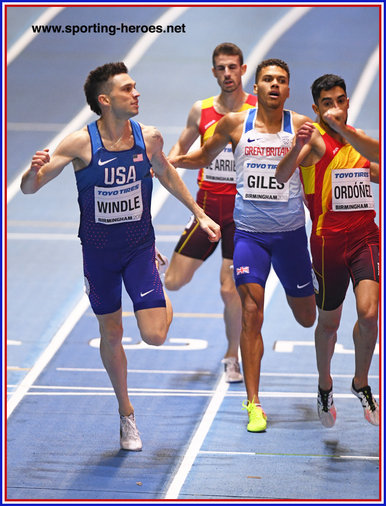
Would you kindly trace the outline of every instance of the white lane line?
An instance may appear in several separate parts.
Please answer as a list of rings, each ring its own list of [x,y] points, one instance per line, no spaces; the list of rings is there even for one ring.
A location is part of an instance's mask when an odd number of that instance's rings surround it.
[[[6,126],[8,131],[15,131],[22,132],[26,131],[28,132],[32,131],[37,132],[52,132],[61,131],[65,127],[65,123],[39,123],[17,122],[7,122]]]
[[[95,116],[86,104],[81,110],[49,143],[46,147],[52,152],[60,141],[69,134],[81,128]],[[147,33],[141,37],[123,59],[131,74],[134,67],[142,58],[146,52],[158,38],[159,33]],[[166,26],[171,24],[190,7],[172,7],[165,12],[159,19],[154,22],[155,25],[159,25]],[[27,165],[10,184],[7,188],[7,204],[11,201],[20,190],[20,181],[23,174],[30,167]]]
[[[353,94],[351,95],[349,111],[349,124],[354,125],[367,95],[379,69],[379,47],[377,47],[368,60],[355,89]]]
[[[243,456],[273,457],[301,458],[320,458],[358,460],[379,460],[379,457],[375,456],[346,455],[310,454],[297,454],[275,453],[265,453],[251,452],[213,451],[201,451],[198,453],[205,455],[223,455],[230,456],[228,455]]]
[[[192,466],[196,459],[198,453],[207,434],[229,388],[229,384],[225,382],[225,374],[223,374],[220,379],[213,396],[195,433],[191,441],[183,459],[168,488],[166,493],[164,499],[177,499],[181,489]]]
[[[226,383],[223,390],[210,390],[168,389],[140,388],[128,388],[128,392],[129,396],[157,396],[174,397],[178,396],[187,397],[211,397],[215,404],[207,408],[208,413],[210,410],[209,421],[212,423],[217,412],[224,398],[246,397],[245,392],[228,391],[229,385]],[[73,395],[78,396],[114,396],[115,394],[112,387],[61,386],[49,385],[31,385],[24,396],[69,396]],[[265,398],[279,398],[314,399],[318,396],[316,392],[268,392],[259,392],[259,396]],[[199,450],[198,443],[202,443],[210,427],[200,426],[196,433],[200,432],[195,441],[193,447],[188,448],[189,453],[188,462],[193,462],[195,452]],[[334,392],[334,398],[342,400],[353,400],[357,398],[351,393],[338,393]],[[17,385],[7,385],[7,388],[12,389]],[[223,374],[220,381],[226,382]],[[380,395],[372,394],[378,399]],[[205,422],[203,418],[201,423]]]
[[[211,375],[215,374],[209,371],[191,370],[154,370],[128,369],[127,372],[128,373],[142,374],[140,373],[149,374],[171,374],[176,375],[174,374],[186,375],[190,374],[191,375]],[[57,371],[64,372],[92,372],[90,373],[98,372],[102,372],[108,374],[104,368],[67,368],[61,367],[56,369]]]
[[[266,54],[282,35],[287,31],[306,14],[313,8],[311,7],[294,7],[289,11],[265,33],[249,55],[246,62],[247,66],[247,70],[243,78],[243,82],[248,82],[254,74],[258,63],[263,60]]]
[[[33,32],[31,25],[30,27],[26,29],[22,36],[16,41],[7,52],[7,66],[14,61],[17,56],[27,47],[38,34]],[[46,25],[66,7],[50,7],[37,18],[33,25]]]
[[[71,313],[55,335],[49,344],[19,385],[7,404],[7,419],[9,417],[22,399],[26,395],[33,384],[63,343],[71,331],[89,306],[88,297],[84,294]]]
[[[144,370],[128,369],[127,372],[130,373],[159,374],[203,374],[210,375],[214,374],[209,371],[191,370]],[[281,373],[275,372],[261,372],[261,376],[271,377],[312,378],[317,378],[319,374],[313,373],[295,373],[285,372]],[[102,372],[106,373],[105,368],[67,368],[61,367],[56,369],[57,371],[68,372]],[[352,378],[352,374],[333,374],[333,379],[340,378]],[[378,379],[380,375],[369,375],[369,379]]]

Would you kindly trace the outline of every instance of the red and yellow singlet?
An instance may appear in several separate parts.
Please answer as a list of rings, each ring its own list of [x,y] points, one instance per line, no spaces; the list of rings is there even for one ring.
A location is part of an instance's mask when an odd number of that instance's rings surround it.
[[[227,194],[236,195],[236,175],[235,166],[231,144],[228,144],[220,154],[213,160],[209,166],[200,170],[197,179],[200,189],[207,190],[216,194]],[[199,129],[201,137],[201,145],[203,145],[213,134],[218,122],[224,115],[217,113],[214,107],[214,96],[213,96],[202,101],[202,107]],[[248,109],[256,107],[257,97],[253,95],[249,94],[239,112]]]
[[[321,134],[326,147],[325,153],[321,160],[314,165],[306,167],[300,166],[305,196],[313,224],[312,233],[318,236],[326,236],[335,234],[341,231],[348,231],[361,227],[365,227],[369,223],[373,223],[375,214],[370,182],[370,162],[361,155],[349,144],[342,144],[334,139],[318,124],[314,124]]]

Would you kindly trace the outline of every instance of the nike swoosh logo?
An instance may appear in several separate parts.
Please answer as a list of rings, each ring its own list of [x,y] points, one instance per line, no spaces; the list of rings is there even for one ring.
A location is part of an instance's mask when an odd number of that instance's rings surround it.
[[[99,158],[98,162],[98,165],[101,166],[102,166],[116,159],[118,157],[115,157],[113,158],[102,162]]]
[[[141,291],[140,296],[143,297],[152,292],[153,291],[155,290],[153,289],[151,290],[150,290],[144,293],[143,294]]]
[[[303,285],[298,285],[297,283],[297,288],[300,289],[304,288],[305,287],[311,283],[309,282]]]
[[[247,141],[248,142],[253,142],[257,139],[252,139],[248,138]]]

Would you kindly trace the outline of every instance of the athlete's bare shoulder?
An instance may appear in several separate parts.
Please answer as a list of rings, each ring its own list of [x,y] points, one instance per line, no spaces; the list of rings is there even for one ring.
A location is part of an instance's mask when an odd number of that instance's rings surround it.
[[[151,160],[153,154],[161,152],[163,149],[164,141],[161,132],[154,126],[140,124],[145,143],[147,154]]]
[[[244,123],[244,121],[248,112],[248,110],[244,110],[246,111],[235,112],[231,112],[225,115],[221,120],[221,122],[229,128],[236,128]]]
[[[292,112],[292,116],[293,124],[295,128],[296,132],[305,122],[309,122],[312,123],[312,120],[307,116],[291,111]]]
[[[56,151],[66,156],[71,156],[73,159],[78,158],[83,160],[89,157],[91,144],[90,137],[86,126],[80,130],[78,130],[68,135],[62,140]]]

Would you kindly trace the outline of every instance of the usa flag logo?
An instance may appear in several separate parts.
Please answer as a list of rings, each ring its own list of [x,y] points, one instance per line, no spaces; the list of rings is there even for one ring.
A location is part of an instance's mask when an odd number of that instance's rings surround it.
[[[139,162],[143,161],[143,154],[138,154],[133,157],[133,162]]]
[[[236,269],[236,275],[245,274],[249,273],[249,266],[243,266],[241,267]]]

